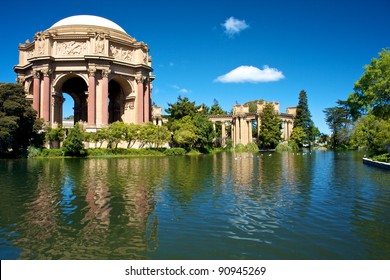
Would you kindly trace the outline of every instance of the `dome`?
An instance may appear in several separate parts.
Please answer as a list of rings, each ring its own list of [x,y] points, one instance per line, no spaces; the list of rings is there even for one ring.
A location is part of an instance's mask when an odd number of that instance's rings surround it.
[[[109,28],[125,33],[127,32],[117,24],[112,21],[102,17],[90,15],[75,15],[77,16],[73,16],[65,18],[57,22],[49,28],[54,28],[63,26],[74,25],[81,25],[96,26]]]

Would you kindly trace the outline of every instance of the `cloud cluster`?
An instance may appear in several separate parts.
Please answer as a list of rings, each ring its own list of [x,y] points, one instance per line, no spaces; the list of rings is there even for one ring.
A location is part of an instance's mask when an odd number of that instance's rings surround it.
[[[215,82],[228,83],[245,83],[249,82],[250,83],[271,82],[280,80],[284,78],[284,76],[282,72],[275,68],[269,68],[266,64],[262,69],[252,66],[240,66],[233,70],[215,79]]]
[[[229,36],[232,37],[235,35],[248,28],[250,26],[244,21],[246,20],[239,20],[233,17],[229,17],[222,25],[225,29],[225,33]]]

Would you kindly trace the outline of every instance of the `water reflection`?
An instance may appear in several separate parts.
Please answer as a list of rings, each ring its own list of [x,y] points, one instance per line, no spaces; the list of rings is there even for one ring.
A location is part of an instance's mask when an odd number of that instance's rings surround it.
[[[318,152],[313,154],[299,155],[288,153],[243,153],[237,154],[223,153],[206,156],[165,158],[97,159],[67,159],[0,161],[0,212],[0,258],[45,259],[269,259],[381,259],[390,257],[389,239],[390,223],[390,173],[362,165],[355,153],[338,154]]]

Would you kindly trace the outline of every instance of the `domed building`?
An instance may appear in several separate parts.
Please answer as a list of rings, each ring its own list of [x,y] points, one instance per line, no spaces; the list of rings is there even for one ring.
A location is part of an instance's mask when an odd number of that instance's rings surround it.
[[[66,18],[59,21],[46,30],[35,34],[33,42],[28,42],[19,45],[19,64],[14,67],[18,82],[23,84],[34,109],[38,112],[38,117],[43,118],[46,123],[53,127],[62,124],[63,112],[64,93],[69,94],[74,101],[74,122],[82,121],[86,123],[87,130],[92,131],[103,127],[112,122],[121,121],[128,123],[148,123],[151,119],[151,98],[152,82],[155,78],[152,74],[151,59],[148,46],[142,42],[138,42],[116,23],[102,17],[87,15],[79,15]]]

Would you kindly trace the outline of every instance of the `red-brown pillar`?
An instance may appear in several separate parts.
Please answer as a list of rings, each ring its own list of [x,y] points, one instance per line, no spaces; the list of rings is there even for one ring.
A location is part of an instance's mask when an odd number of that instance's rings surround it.
[[[50,71],[49,69],[45,69],[47,70],[43,71],[44,76],[43,81],[44,82],[43,89],[43,98],[42,102],[43,104],[43,118],[45,122],[49,122],[50,120],[50,109],[51,105],[50,87],[50,79],[49,74],[50,76]]]
[[[38,118],[42,117],[40,115],[40,72],[36,71],[34,71],[33,74],[33,109],[37,111],[37,118]]]
[[[110,72],[110,70],[103,70],[102,73],[102,116],[102,125],[104,126],[108,124],[108,76]]]
[[[95,73],[96,69],[90,69],[89,74],[88,96],[88,125],[91,126],[95,126],[96,122],[96,90]]]
[[[144,123],[144,113],[143,115],[144,107],[143,103],[144,101],[144,90],[143,77],[141,76],[139,77],[136,78],[136,79],[138,86],[137,101],[138,123],[140,124]]]
[[[149,101],[150,103],[150,99],[149,95],[150,95],[149,83],[147,83],[145,88],[144,99],[144,122],[147,123],[151,120],[149,120],[150,116],[150,106]]]

